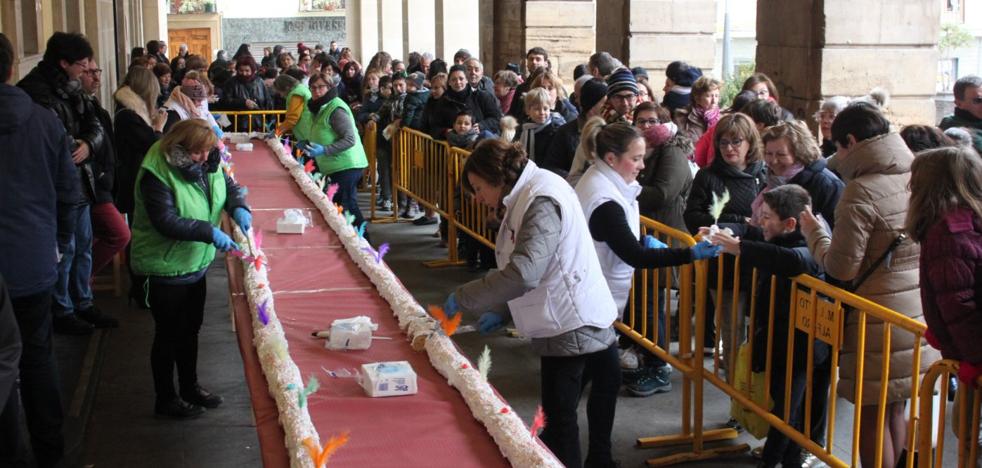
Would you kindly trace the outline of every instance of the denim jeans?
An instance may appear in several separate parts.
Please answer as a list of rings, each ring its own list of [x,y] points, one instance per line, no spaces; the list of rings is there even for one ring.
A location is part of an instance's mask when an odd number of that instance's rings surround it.
[[[589,446],[587,459],[588,463],[603,464],[611,462],[611,434],[616,408],[617,397],[621,381],[616,343],[607,349],[586,355],[557,357],[541,356],[541,402],[548,423],[540,438],[564,465],[571,467],[582,467],[577,418],[577,408],[587,379],[591,382],[590,396],[587,405],[587,415],[589,431]]]
[[[359,226],[365,221],[358,205],[357,194],[358,184],[363,176],[364,168],[354,168],[336,172],[329,175],[331,182],[338,184],[338,190],[333,201],[342,205],[345,210],[355,216],[354,225]]]
[[[89,205],[77,207],[76,230],[58,265],[58,278],[55,285],[53,310],[56,317],[71,315],[76,311],[91,308],[93,299],[90,283],[92,264],[92,229]]]
[[[20,434],[19,416],[21,400],[35,460],[40,467],[54,466],[64,455],[64,442],[62,434],[63,412],[60,394],[60,386],[54,356],[52,338],[51,291],[47,290],[40,293],[11,299],[22,340],[22,353],[19,366],[20,374],[20,390],[12,392],[0,413],[0,466],[19,466],[27,462]]]

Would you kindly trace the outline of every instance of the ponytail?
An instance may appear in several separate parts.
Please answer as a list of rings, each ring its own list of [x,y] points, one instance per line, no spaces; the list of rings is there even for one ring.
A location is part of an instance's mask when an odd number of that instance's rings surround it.
[[[597,136],[606,125],[606,123],[601,117],[595,116],[588,119],[582,130],[580,144],[587,151],[588,160],[592,161],[600,158],[596,151],[597,147]]]

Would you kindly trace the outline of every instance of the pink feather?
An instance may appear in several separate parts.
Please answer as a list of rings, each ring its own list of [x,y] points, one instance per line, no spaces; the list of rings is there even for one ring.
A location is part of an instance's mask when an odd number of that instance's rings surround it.
[[[333,200],[333,199],[339,188],[339,185],[336,183],[332,184],[330,184],[327,189],[326,195],[329,200]]]
[[[263,239],[263,237],[262,230],[258,229],[256,229],[254,236],[254,242],[255,250],[257,251],[261,250],[261,246]]]
[[[533,437],[537,437],[539,431],[545,428],[546,424],[546,418],[541,404],[537,409],[532,423],[530,427],[530,431]]]

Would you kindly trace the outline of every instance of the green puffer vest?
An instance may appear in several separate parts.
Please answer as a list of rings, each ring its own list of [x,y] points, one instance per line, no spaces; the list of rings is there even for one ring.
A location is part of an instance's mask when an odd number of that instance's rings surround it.
[[[340,109],[344,111],[345,115],[350,121],[351,128],[356,128],[353,115],[349,107],[339,96],[324,104],[313,120],[309,136],[309,140],[327,147],[337,141],[337,136],[330,124],[330,117],[335,110]],[[355,143],[352,147],[337,154],[326,154],[315,158],[319,171],[327,175],[349,169],[360,168],[366,168],[369,164],[360,138],[356,136]]]
[[[299,120],[292,130],[295,141],[303,141],[308,140],[311,126],[312,116],[307,106],[307,102],[311,99],[311,92],[307,86],[303,84],[298,84],[286,95],[286,101],[288,108],[290,102],[294,96],[302,97],[303,101],[302,113]]]
[[[173,191],[179,217],[206,221],[217,226],[226,200],[227,190],[222,169],[208,175],[211,199],[206,199],[204,191],[198,184],[185,180],[178,170],[167,162],[157,142],[149,150],[137,174],[135,188],[135,204],[131,244],[131,266],[137,274],[148,276],[174,277],[197,272],[209,266],[215,257],[216,249],[211,243],[179,240],[167,237],[157,231],[149,220],[140,188],[142,178],[148,172],[154,175]]]

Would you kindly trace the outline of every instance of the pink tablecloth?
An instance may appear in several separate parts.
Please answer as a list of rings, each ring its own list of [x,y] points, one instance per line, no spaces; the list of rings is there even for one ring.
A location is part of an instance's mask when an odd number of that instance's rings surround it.
[[[264,232],[263,248],[269,260],[269,279],[274,292],[275,308],[286,332],[291,356],[306,379],[315,374],[322,386],[309,400],[309,412],[322,440],[344,431],[350,431],[350,442],[331,459],[330,466],[475,467],[508,466],[493,440],[472,416],[461,396],[432,368],[425,353],[414,352],[400,330],[390,308],[340,246],[339,241],[265,144],[254,140],[254,151],[232,153],[237,181],[249,188],[248,199],[253,211],[253,227]],[[239,260],[227,260],[236,325],[265,465],[269,467],[287,466],[287,457],[275,404],[271,398],[253,346],[248,306],[242,294],[242,269]],[[322,369],[355,368],[366,362],[408,360],[418,375],[419,394],[408,397],[369,398],[353,379],[329,378]],[[367,315],[380,325],[376,334],[393,340],[374,340],[371,350],[339,352],[325,350],[323,340],[311,338],[310,331],[326,329],[333,320],[358,315]],[[276,235],[274,222],[286,208],[307,208],[314,223],[303,235]]]

